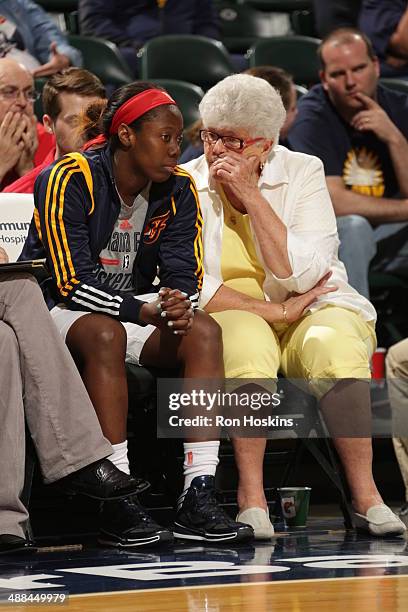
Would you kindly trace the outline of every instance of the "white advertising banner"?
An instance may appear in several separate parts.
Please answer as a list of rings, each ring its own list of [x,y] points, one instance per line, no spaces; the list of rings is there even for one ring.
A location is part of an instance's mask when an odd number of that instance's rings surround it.
[[[34,208],[34,203],[33,194],[22,194],[0,193],[0,246],[7,252],[10,262],[15,262],[20,254],[27,236]]]

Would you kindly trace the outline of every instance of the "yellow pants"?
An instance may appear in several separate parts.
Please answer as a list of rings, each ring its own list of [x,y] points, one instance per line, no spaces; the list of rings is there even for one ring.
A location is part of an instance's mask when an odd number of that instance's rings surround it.
[[[230,310],[211,314],[221,327],[223,335],[225,378],[276,378],[279,370],[286,378],[306,380],[308,384],[308,389],[317,397],[321,397],[332,388],[339,378],[350,378],[367,379],[371,377],[369,363],[376,344],[374,325],[365,321],[359,314],[351,310],[334,306],[327,306],[315,312],[307,314],[278,333],[262,318],[247,311]]]
[[[396,455],[405,487],[405,498],[408,503],[408,439],[407,435],[408,425],[408,339],[404,339],[390,348],[386,358],[388,390],[393,419],[393,429],[394,433],[400,433],[400,437],[394,437],[393,442]]]

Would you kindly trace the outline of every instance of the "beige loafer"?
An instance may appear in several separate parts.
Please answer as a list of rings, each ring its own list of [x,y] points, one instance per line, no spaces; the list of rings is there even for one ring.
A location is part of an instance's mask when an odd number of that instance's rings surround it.
[[[365,516],[364,514],[354,513],[354,522],[355,528],[367,531],[373,535],[379,536],[396,535],[402,535],[406,530],[406,526],[390,508],[384,504],[379,504],[369,508]]]
[[[274,534],[274,528],[270,520],[268,511],[266,511],[262,508],[256,507],[252,507],[241,512],[236,516],[236,521],[248,524],[254,529],[254,535],[256,540],[262,540],[271,539]]]

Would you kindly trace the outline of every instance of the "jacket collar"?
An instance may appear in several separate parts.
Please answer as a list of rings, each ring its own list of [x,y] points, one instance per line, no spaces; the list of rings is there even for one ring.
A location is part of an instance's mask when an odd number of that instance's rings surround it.
[[[176,195],[181,188],[178,184],[175,176],[171,175],[169,179],[162,183],[151,183],[149,191],[149,201],[161,200],[172,195]],[[110,177],[112,184],[115,185],[115,181],[113,171],[113,152],[108,143],[100,150],[100,154],[103,161],[103,164]]]
[[[289,181],[288,174],[284,162],[285,148],[278,144],[271,152],[266,162],[260,178],[259,185],[271,188],[281,184],[288,183]]]
[[[109,144],[107,144],[100,150],[100,154],[104,164],[105,168],[106,168],[109,175],[112,183],[114,184],[115,182],[113,174],[113,162],[112,164],[113,153],[111,149]]]
[[[261,175],[259,183],[259,187],[263,186],[267,188],[271,188],[283,183],[288,183],[288,175],[283,161],[285,148],[278,144],[272,151],[269,156]],[[209,184],[209,172],[207,163],[204,154],[197,161],[194,170],[194,177],[196,185],[198,191],[208,191],[212,192],[213,190]]]

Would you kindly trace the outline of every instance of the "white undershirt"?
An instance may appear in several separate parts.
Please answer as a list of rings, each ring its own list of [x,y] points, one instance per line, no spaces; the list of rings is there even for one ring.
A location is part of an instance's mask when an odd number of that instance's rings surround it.
[[[110,287],[123,291],[132,289],[132,272],[133,266],[142,237],[143,229],[147,211],[150,183],[142,192],[138,194],[131,206],[127,206],[119,194],[121,204],[121,208],[119,216],[115,223],[111,236],[106,247],[100,253],[99,259],[104,272],[99,272],[98,276],[99,280],[108,283]]]

